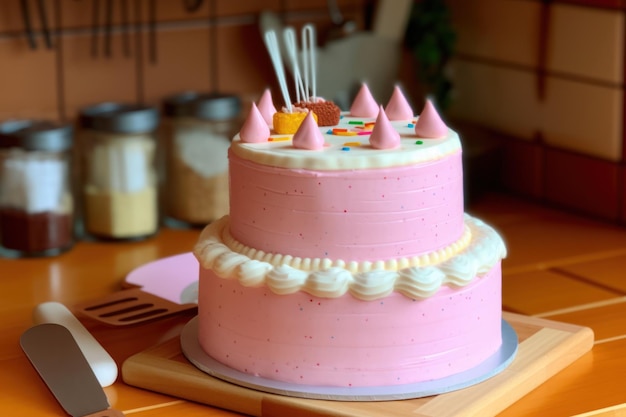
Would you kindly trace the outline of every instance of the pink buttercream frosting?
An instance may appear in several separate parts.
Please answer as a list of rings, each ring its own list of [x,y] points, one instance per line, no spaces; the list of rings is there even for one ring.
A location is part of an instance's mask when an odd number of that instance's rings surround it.
[[[356,117],[376,117],[379,111],[379,107],[366,84],[362,84],[362,85],[354,100],[350,109],[350,115]]]
[[[446,246],[458,240],[463,232],[463,193],[461,151],[456,152],[436,160],[414,165],[375,169],[321,171],[312,169],[289,169],[260,165],[239,157],[230,150],[229,154],[230,172],[230,207],[232,236],[243,244],[268,253],[278,253],[299,257],[313,257],[359,261],[417,256]],[[390,152],[379,150],[369,149],[373,152]]]
[[[395,86],[391,97],[385,108],[385,112],[389,120],[409,120],[413,118],[414,114],[412,109],[399,87]]]
[[[302,291],[286,296],[274,294],[266,287],[244,287],[237,280],[220,278],[211,270],[201,268],[199,287],[199,341],[204,350],[213,358],[239,371],[298,384],[346,386],[380,386],[412,383],[440,378],[472,368],[494,353],[501,344],[501,271],[499,261],[491,270],[468,285],[460,288],[444,286],[432,298],[416,300],[394,292],[382,300],[365,301],[354,298],[349,294],[333,299],[313,296]]]
[[[391,149],[399,147],[401,143],[401,139],[399,134],[392,126],[381,105],[376,122],[369,139],[369,142],[371,146],[377,149]]]
[[[448,133],[448,127],[443,121],[430,100],[427,100],[421,114],[417,120],[415,127],[415,132],[417,136],[425,138],[438,138],[445,137]]]
[[[258,109],[262,116],[265,121],[269,127],[273,127],[273,116],[275,112],[276,114],[276,109],[273,103],[271,93],[269,89],[266,89],[259,100],[257,105]]]
[[[242,141],[248,143],[253,143],[266,142],[270,135],[270,130],[266,122],[254,102],[252,103],[250,111],[240,131],[240,136]]]
[[[320,131],[311,111],[307,115],[300,125],[293,137],[293,147],[300,149],[318,150],[323,148],[324,144],[324,138]]]

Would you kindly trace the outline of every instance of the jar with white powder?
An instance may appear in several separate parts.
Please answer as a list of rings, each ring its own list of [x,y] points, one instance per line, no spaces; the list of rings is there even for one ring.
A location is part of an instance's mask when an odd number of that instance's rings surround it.
[[[112,103],[104,103],[82,109],[79,116],[82,163],[82,179],[83,227],[87,237],[108,240],[121,240],[146,238],[157,233],[159,224],[156,164],[155,156],[157,147],[156,134],[159,123],[159,114],[157,109],[152,107]]]
[[[31,256],[51,256],[56,255],[72,247],[74,242],[74,203],[71,184],[71,151],[73,140],[73,128],[69,125],[63,125],[45,121],[18,120],[5,122],[0,125],[0,243],[3,255],[20,257]]]
[[[163,111],[166,118],[164,123],[165,175],[165,187],[163,193],[163,203],[167,224],[194,227],[202,227],[228,213],[229,209],[228,172],[228,150],[231,139],[238,129],[241,103],[237,96],[222,94],[203,94],[192,92],[186,92],[164,99]]]

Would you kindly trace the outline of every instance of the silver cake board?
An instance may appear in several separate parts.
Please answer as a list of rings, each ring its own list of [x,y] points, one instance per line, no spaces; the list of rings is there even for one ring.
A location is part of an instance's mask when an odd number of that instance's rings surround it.
[[[126,358],[121,367],[122,380],[129,385],[202,404],[256,417],[297,416],[324,417],[413,417],[420,415],[435,417],[494,417],[512,405],[517,411],[526,409],[528,402],[521,401],[520,408],[515,408],[516,402],[535,389],[543,390],[540,386],[568,367],[585,366],[574,364],[578,359],[588,354],[594,344],[594,335],[591,328],[507,312],[503,312],[503,318],[513,327],[520,341],[513,362],[502,371],[491,378],[467,388],[432,396],[398,401],[327,401],[272,394],[240,386],[209,375],[192,364],[182,353],[180,334]]]
[[[518,338],[514,329],[506,321],[502,319],[502,344],[498,351],[477,366],[460,373],[439,379],[415,383],[390,386],[370,387],[343,387],[317,386],[289,383],[256,376],[238,371],[225,365],[206,354],[199,344],[198,337],[198,318],[195,317],[187,323],[182,331],[180,339],[182,353],[198,369],[213,377],[247,388],[263,392],[298,398],[346,401],[383,401],[413,399],[446,393],[466,388],[484,381],[496,375],[502,371],[513,361],[518,349]]]

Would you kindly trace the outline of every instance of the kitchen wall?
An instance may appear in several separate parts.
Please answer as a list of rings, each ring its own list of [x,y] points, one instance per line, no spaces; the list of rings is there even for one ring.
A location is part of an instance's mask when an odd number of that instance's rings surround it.
[[[527,197],[605,220],[626,224],[626,142],[624,124],[624,91],[625,6],[623,1],[611,0],[542,1],[538,0],[448,0],[458,38],[458,50],[452,66],[452,75],[455,86],[454,106],[451,112],[454,117],[486,128],[501,146],[502,158],[500,181],[506,189]]]
[[[321,37],[332,27],[326,0],[215,0],[207,1],[161,0],[5,0],[0,3],[0,120],[11,118],[40,118],[71,121],[82,106],[104,101],[119,101],[158,104],[164,96],[186,90],[217,91],[239,94],[244,100],[256,99],[265,87],[277,84],[260,34],[257,19],[259,12],[266,10],[273,11],[295,27],[307,22],[315,23]],[[338,5],[345,19],[354,21],[361,27],[373,2],[363,0],[339,0]],[[34,45],[29,45],[22,5],[27,5]],[[46,47],[44,26],[49,28],[52,48]],[[185,5],[192,5],[200,4],[196,11],[186,10]],[[39,4],[44,6],[43,20]]]
[[[458,41],[450,72],[454,83],[453,106],[446,115],[455,122],[469,123],[498,144],[499,170],[481,168],[495,159],[465,158],[471,167],[467,183],[496,182],[516,194],[595,217],[626,224],[626,156],[624,120],[624,6],[621,0],[448,0]],[[206,0],[197,2],[181,0],[5,0],[0,3],[0,120],[15,118],[37,118],[72,121],[80,107],[102,101],[119,101],[158,104],[164,96],[185,90],[219,91],[238,94],[246,101],[256,100],[266,86],[272,86],[276,101],[280,104],[279,89],[260,35],[257,15],[264,10],[272,11],[289,24],[315,23],[321,39],[333,29],[326,0]],[[370,26],[380,0],[337,0],[345,19],[354,21],[359,29]],[[417,109],[423,97],[415,97],[414,71],[408,51],[404,51],[400,75]],[[28,5],[34,45],[29,45],[22,5]],[[381,58],[358,52],[358,65],[381,62]],[[467,155],[472,153],[473,131],[463,132]],[[46,48],[42,20],[48,23],[52,46]],[[42,19],[39,5],[44,4],[46,19]],[[185,10],[196,3],[200,4],[197,10]]]

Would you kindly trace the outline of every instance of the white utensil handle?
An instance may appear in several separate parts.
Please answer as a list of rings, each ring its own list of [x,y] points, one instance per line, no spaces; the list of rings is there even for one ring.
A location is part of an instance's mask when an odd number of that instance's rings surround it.
[[[45,302],[37,306],[33,312],[33,320],[34,324],[53,323],[61,325],[67,328],[74,338],[83,354],[87,360],[102,387],[108,386],[114,383],[118,374],[117,364],[109,354],[72,313],[69,309],[62,304],[57,302]]]

